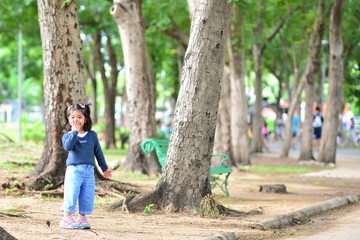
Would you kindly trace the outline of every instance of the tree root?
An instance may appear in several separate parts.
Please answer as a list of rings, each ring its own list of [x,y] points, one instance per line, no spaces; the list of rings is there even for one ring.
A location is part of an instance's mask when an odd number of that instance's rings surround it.
[[[96,187],[104,192],[110,192],[114,194],[114,195],[123,196],[127,195],[129,192],[134,193],[140,193],[145,191],[146,190],[142,188],[135,185],[130,184],[126,183],[122,183],[117,181],[109,180],[101,180],[96,182]]]
[[[152,190],[147,192],[143,192],[139,194],[130,194],[124,199],[119,202],[110,205],[105,208],[110,211],[121,209],[121,211],[132,212],[141,211],[150,204],[154,204],[154,208],[161,208],[164,212],[168,212],[161,205],[161,191],[155,188]],[[264,213],[260,207],[256,209],[247,212],[241,211],[236,210],[224,207],[221,203],[217,202],[216,205],[220,215],[224,216],[237,217],[247,215],[255,215]]]
[[[247,212],[241,211],[240,211],[233,209],[227,208],[222,205],[219,205],[218,208],[221,215],[226,216],[233,217],[237,217],[247,215],[254,215],[263,214],[261,207],[256,207],[258,208]]]
[[[125,199],[117,203],[110,205],[105,209],[110,210],[115,210],[121,208],[124,212],[124,210],[128,212],[142,211],[146,206],[150,204],[154,204],[155,207],[159,207],[160,193],[158,190],[155,189],[150,191],[141,193],[139,194],[132,194],[128,195]]]
[[[6,212],[0,211],[0,217],[16,217],[23,218],[27,218],[29,217],[25,215],[24,212]]]

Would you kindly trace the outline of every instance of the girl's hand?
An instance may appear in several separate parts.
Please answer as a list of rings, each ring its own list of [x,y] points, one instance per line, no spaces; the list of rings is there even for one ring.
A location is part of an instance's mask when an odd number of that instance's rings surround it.
[[[111,178],[112,176],[112,174],[113,170],[107,169],[107,170],[103,172],[105,178]]]
[[[75,130],[79,132],[81,128],[81,125],[79,121],[77,120],[72,120],[71,124],[72,130],[73,132]]]

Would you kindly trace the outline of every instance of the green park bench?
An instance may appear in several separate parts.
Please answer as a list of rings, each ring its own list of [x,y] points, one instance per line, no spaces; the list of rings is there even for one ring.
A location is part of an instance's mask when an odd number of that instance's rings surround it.
[[[211,157],[222,157],[221,161],[220,166],[212,167],[210,169],[210,182],[211,190],[217,186],[225,193],[228,198],[229,194],[227,187],[228,183],[228,179],[232,171],[232,169],[228,166],[222,164],[229,159],[225,154],[215,154]],[[167,151],[168,150],[169,140],[163,139],[153,139],[149,138],[149,139],[144,140],[141,146],[142,150],[149,156],[151,156],[151,153],[155,150],[159,162],[163,171],[164,169]],[[224,179],[219,177],[223,174],[226,174]]]

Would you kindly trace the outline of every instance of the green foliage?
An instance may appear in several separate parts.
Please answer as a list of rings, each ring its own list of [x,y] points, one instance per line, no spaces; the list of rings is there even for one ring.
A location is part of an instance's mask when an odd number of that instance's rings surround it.
[[[4,195],[7,196],[9,195],[10,191],[10,189],[9,188],[5,188],[5,190]]]
[[[27,141],[37,143],[44,143],[45,135],[45,128],[44,123],[39,120],[37,120],[33,123],[28,123],[24,122],[25,117],[23,117],[22,122],[22,137],[24,141]]]
[[[356,116],[360,115],[360,73],[360,47],[359,43],[360,33],[359,21],[360,5],[355,1],[346,1],[344,4],[343,21],[342,28],[343,34],[344,56],[344,93],[345,101],[351,104],[351,109]]]
[[[291,37],[293,41],[300,68],[300,76],[306,64],[306,55],[307,43],[316,14],[317,1],[275,0],[265,1],[264,7],[259,7],[259,1],[253,0],[234,0],[232,4],[242,10],[244,21],[246,60],[247,85],[252,92],[252,72],[254,68],[251,54],[253,42],[264,43],[282,18],[286,16],[289,9],[298,8],[287,17],[286,22],[279,34],[271,43],[266,43],[266,49],[264,53],[264,95],[274,101],[279,93],[279,89],[285,87],[285,83],[279,84],[272,81],[272,74],[276,73],[284,79],[290,79],[290,90],[293,85],[293,79]],[[41,105],[42,87],[42,50],[36,0],[3,0],[0,9],[0,24],[1,28],[0,39],[0,100],[17,98],[17,76],[18,32],[21,26],[23,34],[23,84],[22,95],[28,106]],[[163,107],[165,100],[176,100],[180,85],[177,58],[177,47],[185,44],[164,33],[174,30],[174,26],[189,37],[190,23],[187,1],[148,0],[142,2],[142,10],[151,71],[156,80],[156,89],[157,93],[156,106]],[[93,37],[95,33],[109,36],[117,54],[118,66],[121,71],[124,67],[121,42],[117,26],[109,11],[113,3],[112,1],[83,0],[79,1],[61,0],[63,4],[69,3],[77,5],[82,37],[84,44],[84,64],[89,66],[90,56],[93,52]],[[343,20],[343,31],[345,74],[344,92],[345,100],[351,103],[352,109],[356,115],[360,114],[359,85],[359,75],[354,66],[359,65],[360,48],[358,42],[360,31],[358,18],[360,6],[357,1],[346,1],[344,5]],[[104,107],[102,83],[98,80],[98,102],[99,109]],[[328,39],[329,12],[333,1],[326,1],[327,10],[325,15],[327,27],[325,32],[324,39]],[[258,38],[252,36],[252,31],[257,27],[259,23],[263,23],[263,34]],[[103,36],[102,47],[107,75],[111,71],[107,66],[107,50]],[[119,76],[118,92],[124,92],[124,76],[121,72]],[[240,45],[239,36],[240,31],[235,31],[231,40],[232,44]],[[35,136],[30,131],[24,135],[26,139],[38,139],[42,136]],[[264,9],[264,17],[258,21],[256,16]],[[286,101],[289,94],[284,90],[282,96]],[[87,94],[89,95],[92,88],[88,87]]]
[[[40,31],[37,16],[37,2],[34,0],[19,1],[21,0],[3,0],[0,9],[0,24],[1,28],[0,41],[1,48],[0,53],[0,90],[1,88],[0,100],[17,98],[18,66],[18,35],[19,29],[22,29],[22,39],[23,83],[24,87],[22,93],[25,100],[32,105],[40,105],[41,97],[42,82],[40,81],[42,74],[42,56],[40,35]]]
[[[70,4],[72,0],[64,0],[62,3],[61,8],[65,8],[64,7],[69,5]]]
[[[148,205],[144,208],[143,212],[147,214],[152,214],[153,213],[153,209],[151,208],[155,205],[154,204],[150,204]]]
[[[125,148],[125,144],[128,143],[129,137],[129,128],[121,128],[116,130],[116,136],[119,136],[119,138],[121,145],[121,149],[124,149]]]
[[[95,124],[92,126],[92,130],[99,134],[100,133],[104,132],[105,126],[105,122],[103,121],[100,122],[102,123]]]
[[[360,72],[359,65],[360,63],[355,61],[350,61],[348,66],[347,67],[348,71],[345,72],[344,87],[344,94],[346,102],[349,102],[354,104],[351,109],[354,113],[356,115],[360,115]]]
[[[170,134],[167,130],[163,130],[159,129],[158,131],[157,129],[157,135],[158,139],[168,139],[170,138]]]
[[[156,88],[158,97],[156,104],[157,107],[162,107],[167,99],[172,99],[176,100],[180,85],[179,80],[179,76],[177,60],[177,48],[181,45],[185,45],[188,43],[181,43],[180,41],[170,37],[163,32],[175,30],[174,29],[173,25],[176,25],[185,35],[189,36],[190,26],[190,22],[187,1],[147,0],[149,1],[144,1],[142,6],[144,22],[149,25],[145,30],[147,45],[149,53],[151,71],[156,74]]]

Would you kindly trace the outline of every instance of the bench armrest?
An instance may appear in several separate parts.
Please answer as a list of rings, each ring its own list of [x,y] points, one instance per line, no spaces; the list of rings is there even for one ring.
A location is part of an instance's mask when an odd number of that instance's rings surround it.
[[[154,149],[159,149],[159,146],[157,142],[153,139],[149,139],[151,138],[144,140],[142,144],[141,143],[141,148],[145,154],[146,153],[150,158],[152,151],[153,153]]]
[[[223,166],[224,161],[227,161],[228,159],[228,157],[224,154],[216,154],[212,155],[212,157],[221,156],[224,158],[221,160],[220,166]]]

